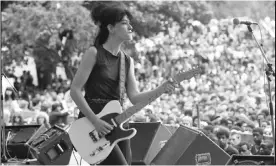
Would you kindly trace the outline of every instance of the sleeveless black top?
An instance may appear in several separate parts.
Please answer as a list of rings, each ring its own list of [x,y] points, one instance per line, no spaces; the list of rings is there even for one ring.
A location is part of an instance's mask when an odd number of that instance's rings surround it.
[[[97,114],[100,112],[107,103],[100,103],[102,104],[91,102],[91,99],[117,100],[119,100],[120,96],[119,91],[120,91],[119,87],[120,73],[120,54],[119,56],[115,56],[111,54],[111,53],[101,46],[97,47],[97,55],[96,62],[84,87],[85,93],[85,98],[93,112]],[[130,63],[130,57],[126,55],[125,56],[125,79],[127,80],[128,73],[129,73]],[[84,115],[80,112],[79,118],[84,116]],[[118,54],[122,53],[124,54],[121,50]],[[128,83],[125,81],[125,85]]]

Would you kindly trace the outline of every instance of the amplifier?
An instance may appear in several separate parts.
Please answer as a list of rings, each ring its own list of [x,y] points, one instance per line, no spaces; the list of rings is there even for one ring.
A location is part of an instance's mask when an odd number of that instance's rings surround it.
[[[26,142],[36,133],[40,126],[38,125],[24,125],[20,126],[5,126],[5,140],[1,140],[1,141],[5,141],[6,148],[6,156],[10,158],[25,159],[33,159],[33,156],[30,154],[29,149],[26,145],[25,147]],[[2,153],[4,151],[1,151],[1,155]]]
[[[63,129],[57,126],[53,126],[52,128],[43,133],[33,141],[29,142],[30,150],[33,156],[37,159],[40,164],[47,165],[68,165],[70,161],[71,153],[72,155],[73,146],[70,140],[68,133]]]

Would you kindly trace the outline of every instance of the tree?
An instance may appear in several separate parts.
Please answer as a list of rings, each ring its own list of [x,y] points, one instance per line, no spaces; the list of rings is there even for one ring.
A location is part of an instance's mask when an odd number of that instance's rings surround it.
[[[72,79],[73,75],[72,71],[74,71],[73,67],[70,61],[73,52],[82,52],[86,49],[93,43],[96,27],[92,22],[89,15],[89,11],[82,6],[82,2],[45,2],[41,1],[34,3],[13,3],[9,5],[9,7],[4,10],[6,18],[2,25],[2,47],[6,46],[10,50],[10,54],[5,57],[6,58],[5,63],[10,63],[12,59],[21,59],[17,57],[24,56],[24,53],[27,48],[33,48],[33,54],[38,68],[38,72],[43,72],[42,75],[55,73],[55,68],[57,64],[61,63],[64,65],[68,79]],[[61,46],[61,42],[59,38],[59,33],[66,29],[72,29],[75,38],[66,41],[63,51],[58,55],[58,51]],[[49,77],[47,83],[51,82],[51,77]]]

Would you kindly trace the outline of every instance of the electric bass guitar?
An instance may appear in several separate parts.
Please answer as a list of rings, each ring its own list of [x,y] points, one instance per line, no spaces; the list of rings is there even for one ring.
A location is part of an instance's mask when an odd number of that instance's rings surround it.
[[[139,111],[144,107],[156,99],[163,94],[167,90],[165,84],[147,101],[141,102],[129,108],[123,112],[119,101],[115,100],[109,101],[100,113],[96,115],[101,119],[107,122],[113,126],[113,130],[108,134],[103,137],[100,137],[92,123],[85,117],[79,119],[73,122],[68,132],[70,138],[72,143],[77,151],[84,160],[90,164],[97,164],[101,162],[108,157],[115,145],[119,142],[134,137],[137,131],[134,128],[126,129],[123,128],[123,124],[133,115]],[[180,84],[180,81],[187,80],[200,73],[201,69],[198,67],[185,72],[184,71],[180,72],[173,77],[173,82]]]

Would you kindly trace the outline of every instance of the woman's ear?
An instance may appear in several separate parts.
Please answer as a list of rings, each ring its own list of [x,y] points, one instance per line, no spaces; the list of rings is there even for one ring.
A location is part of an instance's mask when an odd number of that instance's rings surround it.
[[[110,34],[114,33],[114,26],[110,24],[106,26],[108,27],[107,28]]]

